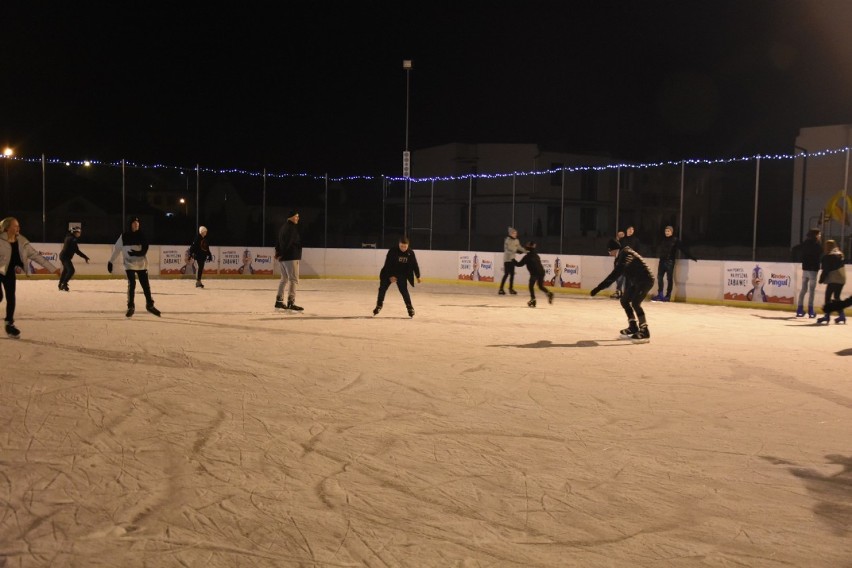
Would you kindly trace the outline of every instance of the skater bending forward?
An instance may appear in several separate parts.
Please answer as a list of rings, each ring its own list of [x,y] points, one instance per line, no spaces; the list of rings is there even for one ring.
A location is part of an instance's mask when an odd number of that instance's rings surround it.
[[[602,282],[591,291],[591,297],[608,287],[618,278],[623,275],[625,280],[623,293],[620,302],[628,318],[628,327],[620,331],[621,339],[630,339],[635,343],[649,343],[650,335],[645,314],[641,304],[654,285],[654,277],[652,271],[641,256],[628,246],[620,247],[619,242],[613,239],[607,245],[608,253],[612,256],[616,257],[613,270]]]
[[[515,266],[526,266],[530,274],[529,287],[530,299],[528,306],[534,308],[536,307],[535,289],[536,287],[546,295],[549,303],[553,303],[554,294],[547,290],[544,285],[545,270],[536,249],[537,244],[535,241],[531,241],[526,244],[527,253],[524,256],[521,261],[513,260]]]
[[[413,317],[415,313],[407,286],[408,282],[414,287],[414,279],[421,283],[420,271],[414,251],[409,248],[409,241],[407,237],[401,237],[397,246],[392,248],[388,251],[384,265],[380,272],[380,285],[377,298],[376,306],[373,311],[373,315],[377,315],[381,311],[386,293],[392,283],[396,284],[405,303],[409,317]]]

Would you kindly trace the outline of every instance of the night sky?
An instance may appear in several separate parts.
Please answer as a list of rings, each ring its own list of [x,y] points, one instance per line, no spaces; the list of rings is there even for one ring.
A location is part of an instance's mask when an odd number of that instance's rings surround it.
[[[451,142],[536,143],[557,149],[639,161],[790,152],[799,127],[852,123],[852,2],[846,0],[686,1],[527,1],[329,2],[320,0],[298,3],[228,3],[224,9],[209,3],[76,3],[6,3],[0,17],[0,106],[0,143],[12,145],[19,156],[153,163],[341,175],[400,175],[405,138],[405,76],[401,60],[412,58],[409,135],[411,150]]]

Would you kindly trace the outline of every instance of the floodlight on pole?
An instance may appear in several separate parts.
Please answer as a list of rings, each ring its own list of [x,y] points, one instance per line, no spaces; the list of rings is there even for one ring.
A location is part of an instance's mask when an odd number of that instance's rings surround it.
[[[412,68],[412,60],[407,59],[403,61],[403,68],[406,73],[406,105],[405,128],[405,146],[403,154],[403,178],[405,179],[404,198],[404,214],[403,235],[407,235],[408,209],[408,204],[410,188],[410,162],[409,139],[409,111],[410,89],[410,72]]]

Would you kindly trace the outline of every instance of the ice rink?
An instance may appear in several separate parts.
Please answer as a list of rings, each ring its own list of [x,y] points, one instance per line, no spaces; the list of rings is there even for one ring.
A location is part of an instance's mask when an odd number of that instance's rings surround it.
[[[22,339],[2,338],[0,405],[0,567],[21,566],[323,566],[839,567],[852,564],[852,328],[840,325],[819,326],[790,312],[675,303],[645,303],[653,339],[643,346],[616,339],[626,320],[617,300],[559,293],[554,303],[528,309],[525,286],[518,296],[497,296],[496,287],[424,282],[412,291],[416,317],[409,319],[396,288],[390,290],[381,315],[372,317],[377,280],[302,280],[297,300],[304,313],[274,311],[276,280],[207,280],[207,289],[195,289],[191,280],[152,280],[159,319],[146,312],[140,293],[134,318],[125,318],[125,280],[71,280],[69,293],[58,292],[55,281],[19,278],[17,323]]]

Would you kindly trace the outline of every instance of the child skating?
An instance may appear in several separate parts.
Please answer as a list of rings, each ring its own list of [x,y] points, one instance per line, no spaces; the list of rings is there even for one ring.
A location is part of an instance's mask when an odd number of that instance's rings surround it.
[[[536,307],[535,287],[536,287],[546,295],[549,303],[553,303],[554,294],[546,289],[544,285],[545,270],[536,249],[537,243],[534,241],[529,241],[526,245],[527,252],[521,260],[522,261],[513,260],[515,266],[526,266],[530,274],[529,286],[530,300],[527,305],[532,308]]]

